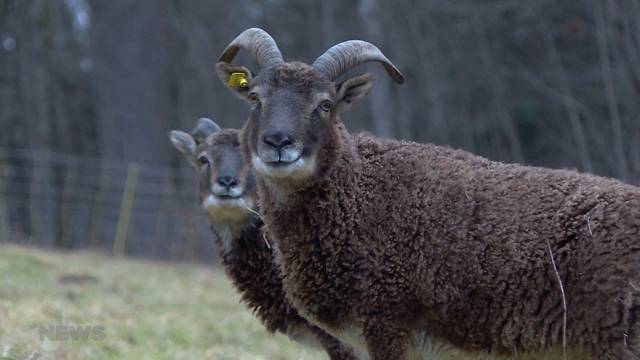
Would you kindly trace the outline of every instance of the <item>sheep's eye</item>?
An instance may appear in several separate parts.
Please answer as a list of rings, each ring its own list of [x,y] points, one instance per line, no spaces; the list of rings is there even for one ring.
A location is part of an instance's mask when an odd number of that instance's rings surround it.
[[[209,160],[205,155],[202,155],[198,157],[198,163],[203,166],[208,165],[210,163]]]
[[[319,104],[319,108],[325,112],[330,112],[333,108],[333,104],[332,102],[328,100],[324,100]]]
[[[255,92],[250,92],[247,97],[248,97],[249,101],[256,105],[260,103],[259,97],[257,93]]]

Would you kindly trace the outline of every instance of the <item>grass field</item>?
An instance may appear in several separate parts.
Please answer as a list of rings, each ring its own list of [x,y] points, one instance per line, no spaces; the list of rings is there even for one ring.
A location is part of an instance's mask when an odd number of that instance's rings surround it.
[[[29,359],[306,359],[326,359],[324,354],[303,348],[280,335],[270,335],[238,301],[237,296],[222,272],[208,266],[157,262],[113,258],[86,252],[60,253],[2,245],[0,251],[0,360]],[[90,336],[83,339],[70,340],[64,327],[48,327],[56,325],[72,325],[74,329],[91,329]]]
[[[211,266],[114,258],[87,252],[60,253],[0,244],[0,360],[35,359],[224,359],[232,360],[327,359],[324,353],[304,348],[281,335],[270,335],[238,301],[238,297],[221,271]],[[72,341],[69,328],[61,333],[46,332],[61,329],[66,325],[74,329],[98,329],[97,334],[91,332],[86,336]],[[475,356],[450,353],[436,360],[498,360],[492,356]],[[547,356],[521,356],[517,360],[562,360],[561,351]],[[587,359],[583,356],[568,355],[567,360]]]

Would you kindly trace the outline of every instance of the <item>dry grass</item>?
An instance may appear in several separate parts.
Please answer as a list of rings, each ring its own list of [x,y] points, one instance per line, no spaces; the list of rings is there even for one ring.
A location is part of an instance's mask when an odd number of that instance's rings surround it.
[[[0,262],[0,360],[34,359],[153,359],[304,360],[327,359],[323,353],[303,348],[280,335],[271,336],[239,302],[237,296],[222,273],[208,266],[144,261],[109,257],[86,252],[64,253],[22,248],[8,245],[0,245]],[[50,341],[39,337],[39,327],[58,324],[105,326],[105,338],[101,340]],[[498,360],[493,356],[479,356],[450,352],[445,356],[435,360]],[[558,350],[554,354],[543,356],[522,356],[517,360],[562,360],[562,351]],[[567,359],[586,359],[581,356],[568,356]]]
[[[271,336],[238,302],[238,298],[221,272],[207,266],[156,262],[112,258],[86,252],[76,253],[48,252],[5,245],[0,247],[0,272],[2,279],[0,290],[0,360],[26,359],[30,356],[34,359],[240,359],[325,359],[322,353],[305,349],[282,336]],[[39,327],[57,324],[88,325],[104,326],[106,330],[104,340],[50,341],[39,337]]]

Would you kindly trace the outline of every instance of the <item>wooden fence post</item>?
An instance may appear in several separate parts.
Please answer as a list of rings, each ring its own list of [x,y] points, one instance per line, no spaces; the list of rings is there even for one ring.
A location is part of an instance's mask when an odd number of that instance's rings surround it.
[[[131,216],[131,212],[135,195],[138,173],[139,175],[139,167],[137,163],[129,163],[125,186],[123,192],[120,211],[113,248],[113,253],[116,255],[123,255],[126,247],[127,234]]]

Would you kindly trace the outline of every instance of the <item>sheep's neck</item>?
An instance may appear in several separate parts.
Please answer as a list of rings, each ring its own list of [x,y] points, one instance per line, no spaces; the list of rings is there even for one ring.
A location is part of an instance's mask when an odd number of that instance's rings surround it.
[[[246,242],[252,240],[251,238],[255,236],[255,232],[259,232],[262,222],[252,215],[247,215],[245,218],[234,221],[211,221],[211,230],[215,235],[214,240],[219,249],[219,254],[222,258],[227,254],[232,253],[240,242]]]

